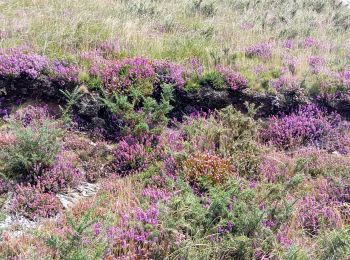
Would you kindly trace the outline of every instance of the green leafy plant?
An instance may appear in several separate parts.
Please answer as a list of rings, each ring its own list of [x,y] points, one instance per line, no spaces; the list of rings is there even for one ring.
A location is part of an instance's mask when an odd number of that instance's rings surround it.
[[[0,152],[0,156],[5,160],[5,174],[11,178],[23,180],[33,181],[34,177],[41,174],[44,170],[53,165],[53,163],[60,149],[59,137],[63,134],[62,129],[59,128],[56,122],[48,118],[37,120],[33,119],[32,123],[26,126],[24,126],[22,122],[15,120],[12,121],[10,125],[10,130],[15,137],[16,142],[6,147]]]
[[[213,71],[203,75],[200,79],[200,85],[205,86],[209,86],[213,88],[218,90],[225,89],[226,87],[225,81],[222,75],[217,71]]]
[[[130,134],[135,134],[136,136],[140,136],[144,134],[159,134],[163,128],[168,122],[167,114],[171,111],[172,107],[169,102],[172,100],[172,94],[173,88],[169,85],[165,84],[162,88],[161,98],[159,102],[155,99],[151,97],[145,97],[141,91],[136,88],[132,88],[130,96],[119,95],[115,93],[111,99],[104,98],[102,100],[107,108],[114,114],[122,119],[124,125],[121,130],[125,135]]]

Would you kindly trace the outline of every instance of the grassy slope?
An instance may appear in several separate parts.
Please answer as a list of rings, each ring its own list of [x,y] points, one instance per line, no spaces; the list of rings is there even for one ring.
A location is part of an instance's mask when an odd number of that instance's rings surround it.
[[[0,40],[0,46],[5,48],[26,44],[32,45],[36,50],[54,57],[65,55],[74,56],[79,52],[88,50],[105,40],[117,38],[133,55],[145,55],[154,58],[168,58],[181,61],[186,58],[196,56],[210,66],[221,57],[221,62],[230,62],[230,55],[243,50],[248,45],[265,40],[277,41],[281,38],[302,38],[308,36],[317,36],[318,39],[341,47],[342,51],[349,51],[346,40],[349,36],[349,30],[344,31],[349,25],[350,13],[343,6],[330,4],[334,1],[287,1],[250,1],[246,0],[230,1],[192,1],[186,0],[172,1],[138,1],[88,0],[62,1],[54,0],[50,1],[40,0],[2,0],[0,4],[1,13],[0,20],[1,35]],[[246,23],[254,25],[253,29],[249,30],[242,29]]]

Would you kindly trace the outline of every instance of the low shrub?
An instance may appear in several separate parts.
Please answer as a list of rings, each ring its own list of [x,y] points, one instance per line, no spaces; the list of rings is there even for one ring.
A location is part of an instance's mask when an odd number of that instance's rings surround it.
[[[140,171],[146,168],[146,167],[149,162],[150,156],[147,151],[145,145],[141,144],[136,140],[132,138],[128,138],[123,140],[118,143],[117,148],[114,152],[114,158],[113,162],[115,170],[122,175],[126,175]]]
[[[228,67],[218,66],[217,65],[217,70],[222,76],[227,86],[232,90],[241,90],[248,87],[248,82],[242,75]]]
[[[46,169],[52,166],[57,155],[60,149],[60,144],[58,138],[62,132],[57,123],[53,119],[48,116],[46,108],[30,106],[15,113],[9,120],[11,133],[14,137],[16,141],[10,145],[6,146],[1,152],[1,156],[5,161],[6,174],[12,178],[33,182],[35,176],[39,175]]]
[[[289,149],[301,146],[313,145],[333,151],[336,150],[342,153],[347,153],[347,147],[349,142],[349,138],[347,135],[348,126],[343,123],[339,115],[333,113],[329,114],[323,110],[314,105],[309,105],[301,107],[294,112],[288,115],[274,116],[268,122],[267,128],[261,131],[261,137],[263,141],[271,143],[277,147],[283,149]]]
[[[60,191],[65,190],[68,188],[74,188],[83,180],[84,176],[82,172],[74,164],[74,159],[66,153],[62,152],[55,158],[55,161],[52,167],[44,171],[41,175],[36,178],[36,181],[45,192],[52,192],[56,193]]]
[[[245,53],[246,56],[250,58],[257,57],[265,59],[269,59],[272,58],[272,44],[268,42],[261,42],[263,43],[258,43],[246,48]]]
[[[222,74],[217,71],[213,71],[203,75],[200,79],[199,83],[203,86],[209,86],[217,90],[225,89],[226,87],[225,79],[224,78]]]
[[[317,253],[320,259],[345,259],[349,256],[350,252],[350,231],[348,227],[346,227],[339,230],[335,230],[329,231],[323,234],[318,240],[318,244],[320,248]]]
[[[17,48],[19,49],[1,50],[0,55],[0,75],[4,77],[13,77],[13,78],[21,76],[27,77],[33,79],[37,78],[45,71],[49,71],[50,61],[46,57],[39,55],[35,54],[29,50],[22,48]]]
[[[211,154],[207,153],[205,154],[195,154],[188,157],[184,164],[184,171],[185,177],[190,183],[194,184],[198,184],[209,181],[212,184],[218,184],[222,183],[229,178],[232,178],[234,170],[230,160],[220,158],[216,155]]]
[[[115,124],[112,130],[116,132],[119,130],[121,136],[133,135],[137,137],[140,137],[144,135],[159,135],[167,124],[168,122],[168,114],[172,109],[170,102],[172,99],[173,88],[169,85],[164,85],[158,102],[155,98],[145,96],[137,89],[132,89],[130,96],[127,96],[114,94],[112,98],[106,99],[103,100],[106,106],[110,111],[112,115],[111,118],[111,125]]]
[[[41,217],[46,218],[55,216],[59,212],[61,208],[61,204],[56,196],[50,193],[44,193],[39,186],[34,186],[30,185],[16,185],[15,190],[14,197],[11,206],[11,212],[15,214],[20,214],[32,220],[35,220]]]
[[[98,68],[97,75],[101,77],[103,83],[105,88],[110,91],[115,91],[121,93],[128,94],[131,86],[139,88],[145,95],[151,95],[153,92],[153,86],[155,82],[156,78],[156,72],[152,65],[151,60],[141,57],[136,57],[122,60],[117,62],[110,62],[100,68]]]

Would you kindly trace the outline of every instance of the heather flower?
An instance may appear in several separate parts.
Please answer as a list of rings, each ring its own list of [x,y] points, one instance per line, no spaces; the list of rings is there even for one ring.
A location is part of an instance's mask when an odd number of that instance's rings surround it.
[[[274,79],[270,80],[270,84],[278,91],[283,90],[289,90],[298,89],[299,87],[299,81],[297,77],[286,74],[282,75],[276,79]]]
[[[146,147],[133,138],[128,138],[121,140],[118,144],[117,148],[114,152],[114,166],[117,172],[123,175],[127,175],[127,174],[136,172],[141,171],[146,168],[146,167],[149,162],[150,156],[146,150]]]
[[[30,51],[23,48],[19,48],[15,49],[12,49],[0,52],[0,76],[7,77],[15,77],[24,76],[29,78],[34,79],[38,78],[41,74],[43,72],[49,68],[50,62],[47,58],[33,53]]]
[[[283,61],[284,63],[287,67],[289,72],[293,74],[297,73],[296,72],[297,67],[298,63],[298,62],[297,58],[290,55],[284,55],[283,57]]]
[[[305,38],[302,42],[302,46],[305,48],[310,48],[314,47],[316,48],[320,47],[321,43],[316,39],[312,37],[309,37]]]
[[[290,239],[288,235],[289,231],[289,226],[285,224],[283,224],[278,231],[276,237],[280,244],[285,247],[289,247],[291,246],[293,241]]]
[[[49,119],[53,119],[52,118],[49,114],[47,105],[41,106],[32,106],[30,105],[22,109],[17,110],[15,113],[10,116],[8,120],[11,122],[19,122],[24,127],[35,127],[36,125],[40,125],[42,124]]]
[[[271,153],[264,157],[264,158],[262,162],[259,167],[260,174],[262,178],[265,182],[270,182],[272,183],[285,180],[288,176],[287,177],[288,172],[288,168],[290,161],[290,159],[286,156],[284,154],[275,152],[276,153]]]
[[[248,84],[248,82],[242,75],[235,71],[227,67],[225,67],[218,65],[217,68],[218,72],[222,75],[228,87],[229,87],[233,90],[240,90],[246,88]]]
[[[335,227],[339,222],[341,218],[338,213],[336,204],[335,204],[326,196],[325,198],[312,196],[307,196],[300,202],[299,207],[298,220],[297,218],[298,223],[308,234],[313,235],[317,234],[322,225],[327,225]]]
[[[83,173],[74,165],[73,160],[67,153],[61,152],[55,160],[55,164],[49,169],[43,172],[41,176],[37,177],[36,181],[37,181],[40,186],[46,191],[54,192],[56,193],[65,189],[70,188],[76,187],[83,179]]]
[[[203,71],[203,67],[202,65],[197,58],[190,58],[187,63],[188,69],[187,73],[190,75],[193,74],[197,76],[198,76],[202,75]]]
[[[268,70],[265,66],[264,64],[261,64],[254,66],[252,70],[254,73],[259,75],[260,74],[266,73]]]
[[[340,76],[342,80],[344,85],[349,89],[350,89],[350,71],[343,71],[339,73],[339,77]]]
[[[95,65],[91,70],[92,73],[100,77],[106,88],[110,90],[119,92],[128,91],[131,86],[138,86],[144,88],[152,88],[155,82],[156,78],[156,72],[152,65],[151,61],[145,58],[141,57],[134,58],[130,58],[122,60],[118,62],[107,61],[106,64],[99,65]]]
[[[164,189],[153,187],[147,187],[149,188],[145,188],[142,192],[142,196],[143,196],[150,199],[151,202],[157,202],[161,200],[166,201],[168,201],[171,197],[171,193],[167,191]]]
[[[122,48],[120,42],[118,38],[113,38],[113,39],[106,41],[102,43],[97,47],[97,51],[103,56],[105,57],[109,55],[114,55],[120,53]]]
[[[157,229],[158,221],[159,211],[156,205],[152,205],[144,210],[139,207],[132,208],[127,216],[121,216],[122,221],[118,225],[107,228],[107,235],[111,245],[111,249],[108,253],[109,257],[116,256],[124,258],[149,258],[152,248],[158,244],[158,236],[151,232]]]
[[[309,57],[308,61],[311,72],[317,74],[315,73],[319,73],[322,68],[325,64],[325,62],[324,58],[317,56],[313,56]]]
[[[63,86],[67,83],[77,83],[78,81],[79,70],[77,66],[68,64],[68,63],[56,60],[51,66],[51,68],[53,75],[53,79],[55,79],[59,84]]]
[[[35,220],[40,217],[52,217],[56,215],[60,211],[61,207],[60,203],[58,199],[55,195],[48,193],[43,193],[40,187],[29,185],[16,185],[15,190],[14,197],[11,206],[11,212],[18,214],[20,214],[33,220]]]
[[[292,39],[286,39],[283,43],[283,45],[282,43],[283,48],[289,49],[293,49],[295,44],[294,40]]]
[[[264,42],[262,43],[258,43],[251,46],[246,49],[245,52],[246,56],[250,58],[255,57],[263,58],[264,59],[268,59],[272,58],[272,44],[268,42]]]
[[[267,129],[263,130],[261,135],[264,140],[270,142],[278,147],[287,149],[302,145],[315,145],[321,147],[333,149],[338,148],[342,152],[346,153],[346,149],[348,142],[348,138],[346,138],[346,126],[342,124],[340,117],[336,114],[328,114],[314,105],[306,105],[308,106],[301,107],[295,112],[281,117],[273,116],[269,121]],[[337,135],[337,138],[332,138]]]
[[[173,85],[174,87],[178,89],[182,89],[186,83],[186,82],[189,78],[189,76],[185,67],[181,65],[172,63],[168,61],[164,60],[155,60],[157,61],[153,61],[153,66],[155,71],[157,75],[157,79],[160,84],[164,83]]]

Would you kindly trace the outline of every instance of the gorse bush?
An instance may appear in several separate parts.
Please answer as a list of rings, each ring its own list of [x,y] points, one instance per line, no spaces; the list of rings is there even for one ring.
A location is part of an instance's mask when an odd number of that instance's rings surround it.
[[[338,230],[330,231],[329,233],[325,234],[322,235],[319,240],[320,250],[318,254],[321,259],[346,259],[349,253],[350,245],[350,237],[349,228],[345,227],[345,228]]]
[[[54,120],[48,116],[46,108],[30,106],[17,112],[14,116],[9,118],[10,124],[10,131],[16,140],[2,150],[1,155],[5,161],[6,174],[10,177],[20,180],[33,181],[35,176],[41,175],[43,171],[53,165],[55,159],[60,149],[59,137],[62,133],[62,131]]]
[[[156,99],[150,97],[146,97],[137,89],[132,89],[130,96],[126,96],[114,94],[111,99],[103,99],[106,106],[112,113],[112,120],[119,123],[119,130],[124,135],[133,134],[136,136],[141,136],[145,134],[160,134],[161,130],[167,125],[168,121],[167,114],[171,111],[172,107],[169,102],[172,100],[172,87],[169,85],[163,85],[161,96],[159,103]]]
[[[200,79],[200,84],[206,86],[206,85],[210,86],[214,89],[219,89],[217,90],[223,89],[226,87],[224,78],[223,77],[219,72],[215,71],[204,74]]]
[[[253,119],[237,111],[232,107],[228,107],[207,117],[195,116],[188,119],[183,125],[185,140],[190,140],[188,143],[189,149],[196,152],[200,151],[207,152],[214,151],[219,155],[231,158],[234,166],[239,174],[253,176],[258,170],[260,159],[261,149],[256,141],[256,137],[258,126]]]

